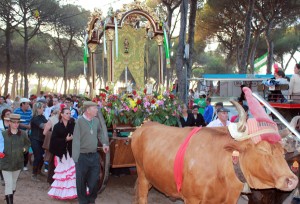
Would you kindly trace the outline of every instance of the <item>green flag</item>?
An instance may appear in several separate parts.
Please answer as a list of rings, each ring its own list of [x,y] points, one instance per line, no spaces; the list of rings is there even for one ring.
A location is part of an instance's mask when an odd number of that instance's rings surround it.
[[[88,59],[88,52],[87,39],[87,35],[86,38],[84,42],[84,53],[83,57],[84,65],[84,75],[86,76],[87,75],[87,71]]]
[[[256,59],[255,58],[254,65],[254,72],[259,72],[259,71],[262,67],[267,65],[267,60],[268,52],[265,53],[265,54],[260,57]]]
[[[164,41],[164,46],[166,57],[166,62],[168,69],[170,66],[170,57],[169,46],[167,33],[165,27],[165,25],[163,31],[164,35],[164,39],[163,43]]]

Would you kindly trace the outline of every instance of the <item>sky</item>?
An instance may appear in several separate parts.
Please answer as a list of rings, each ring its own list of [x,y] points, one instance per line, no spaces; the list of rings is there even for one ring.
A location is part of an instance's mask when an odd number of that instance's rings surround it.
[[[75,4],[80,5],[84,8],[93,12],[94,8],[98,8],[102,10],[103,14],[107,14],[108,9],[111,5],[114,9],[115,10],[121,8],[123,4],[126,4],[131,3],[135,0],[72,0],[72,3]]]

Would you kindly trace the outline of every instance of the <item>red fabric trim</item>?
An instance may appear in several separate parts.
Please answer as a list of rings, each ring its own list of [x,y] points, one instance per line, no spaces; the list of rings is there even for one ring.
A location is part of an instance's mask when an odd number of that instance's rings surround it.
[[[77,195],[63,197],[51,195],[48,194],[49,196],[55,199],[62,200],[72,200],[77,198]]]
[[[294,103],[281,103],[269,102],[270,105],[275,108],[290,109],[298,109],[300,108],[300,104],[298,103],[292,104]]]
[[[196,127],[191,131],[185,139],[184,141],[179,148],[176,155],[174,163],[174,176],[177,188],[177,191],[180,192],[183,178],[183,174],[184,158],[185,153],[190,140],[192,136],[196,134],[202,127]]]

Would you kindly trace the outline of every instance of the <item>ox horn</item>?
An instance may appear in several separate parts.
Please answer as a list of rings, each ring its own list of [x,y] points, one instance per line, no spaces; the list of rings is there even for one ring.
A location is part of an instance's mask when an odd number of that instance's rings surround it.
[[[247,116],[245,110],[243,108],[238,102],[234,101],[230,101],[235,107],[237,109],[239,117],[239,120],[237,124],[237,130],[240,132],[244,132],[246,129],[246,122]]]

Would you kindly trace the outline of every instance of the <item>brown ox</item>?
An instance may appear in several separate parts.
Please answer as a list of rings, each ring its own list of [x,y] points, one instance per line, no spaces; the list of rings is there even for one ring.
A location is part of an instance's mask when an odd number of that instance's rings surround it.
[[[186,204],[196,204],[203,203],[208,204],[225,203],[227,204],[236,203],[243,188],[243,184],[237,177],[234,170],[232,162],[232,153],[234,149],[240,152],[239,161],[241,169],[248,183],[251,188],[276,188],[285,191],[289,191],[295,188],[298,182],[297,178],[290,170],[283,156],[284,151],[279,143],[273,144],[264,141],[254,144],[251,139],[237,142],[230,135],[227,127],[203,128],[191,138],[184,158],[183,179],[181,192],[177,192],[173,169],[174,161],[177,151],[192,128],[185,128],[169,127],[156,123],[148,122],[134,132],[132,138],[132,149],[136,162],[138,176],[137,185],[137,202],[140,204],[146,204],[149,189],[153,186],[165,194],[172,197],[183,199]]]

